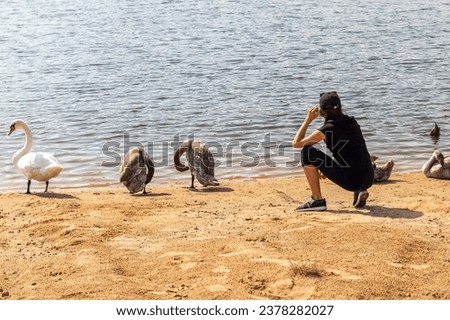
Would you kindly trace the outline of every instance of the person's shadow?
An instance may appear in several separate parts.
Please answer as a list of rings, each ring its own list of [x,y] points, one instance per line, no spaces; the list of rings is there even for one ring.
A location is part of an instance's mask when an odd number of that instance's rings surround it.
[[[375,184],[378,185],[384,185],[395,184],[401,182],[405,182],[404,180],[394,179],[390,179],[385,181],[374,182],[374,186]]]
[[[335,210],[336,213],[368,215],[374,217],[388,218],[395,219],[416,219],[422,217],[424,214],[421,212],[407,209],[399,208],[394,208],[379,206],[367,206],[363,208],[356,208],[352,210]]]
[[[423,213],[421,212],[408,209],[400,208],[392,208],[380,206],[366,206],[369,211],[367,214],[374,217],[385,217],[395,219],[416,219],[423,216]]]

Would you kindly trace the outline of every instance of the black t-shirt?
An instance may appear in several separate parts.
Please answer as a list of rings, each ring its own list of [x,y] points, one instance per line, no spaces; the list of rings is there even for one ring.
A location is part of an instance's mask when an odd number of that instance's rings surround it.
[[[372,168],[372,166],[369,153],[359,125],[354,117],[350,117],[346,115],[330,117],[319,130],[325,135],[325,142],[327,147],[332,153],[335,160],[343,167],[349,167],[355,169],[361,169]]]

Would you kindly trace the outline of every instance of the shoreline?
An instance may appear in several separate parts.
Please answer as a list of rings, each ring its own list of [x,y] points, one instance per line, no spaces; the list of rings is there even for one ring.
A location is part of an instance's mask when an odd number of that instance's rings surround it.
[[[223,176],[218,182],[249,181],[263,179],[281,179],[300,178],[304,177],[302,169],[298,167],[298,170],[292,173],[270,174],[264,175],[264,174],[252,176]],[[71,185],[61,186],[58,181],[56,188],[49,187],[49,192],[53,192],[56,190],[83,190],[93,188],[93,189],[102,188],[115,187],[119,188],[123,185],[119,182],[110,181],[112,182],[97,183],[78,185]],[[183,184],[185,180],[188,185],[189,176],[185,174],[185,177],[178,177],[175,179],[163,181],[158,180],[159,177],[154,178],[148,185],[149,188],[153,187],[177,184]],[[394,166],[394,171],[392,174],[398,175],[421,174],[421,170],[396,170]],[[38,190],[43,189],[40,187],[45,187],[44,183],[33,181],[31,190],[33,191],[33,186],[37,186]],[[9,193],[20,193],[21,189],[14,190],[10,191],[0,189],[0,194]],[[24,186],[22,189],[26,190],[26,178],[23,178],[24,182]],[[197,180],[195,184],[198,184]]]
[[[329,299],[374,299],[409,300],[450,299],[450,204],[448,200],[448,180],[427,179],[420,173],[393,174],[388,182],[376,184],[371,188],[367,207],[359,209],[351,207],[352,193],[341,189],[327,180],[322,181],[322,190],[328,204],[328,212],[297,213],[293,210],[310,196],[304,177],[244,179],[223,180],[221,186],[189,190],[183,182],[160,185],[149,184],[149,196],[131,195],[121,186],[78,189],[55,189],[46,194],[0,193],[0,246],[2,250],[0,290],[9,292],[3,299],[17,300],[24,299],[62,300],[129,299],[161,300],[258,299],[316,300]]]

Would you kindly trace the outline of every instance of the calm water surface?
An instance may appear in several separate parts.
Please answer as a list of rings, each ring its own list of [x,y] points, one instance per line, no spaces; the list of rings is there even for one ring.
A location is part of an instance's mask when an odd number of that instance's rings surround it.
[[[210,1],[102,0],[80,1],[34,0],[30,1],[12,0],[0,2],[0,133],[0,170],[2,191],[25,189],[26,181],[12,166],[11,157],[23,144],[23,133],[6,136],[11,121],[20,117],[28,122],[34,134],[34,151],[54,152],[66,169],[52,184],[57,187],[113,183],[118,181],[118,169],[113,160],[131,143],[144,145],[158,164],[154,183],[178,180],[189,182],[189,173],[178,173],[172,168],[173,143],[193,137],[211,144],[221,164],[217,169],[217,178],[299,174],[298,153],[291,148],[277,148],[290,143],[309,106],[317,103],[320,92],[334,90],[339,92],[348,114],[355,116],[362,126],[370,151],[379,156],[381,162],[394,158],[397,171],[417,171],[436,147],[450,155],[450,68],[448,54],[450,47],[450,1],[350,1],[236,0]],[[428,135],[435,121],[441,125],[442,138],[434,143]],[[321,121],[315,121],[311,129],[319,127]],[[44,188],[43,184],[34,183],[34,188]]]

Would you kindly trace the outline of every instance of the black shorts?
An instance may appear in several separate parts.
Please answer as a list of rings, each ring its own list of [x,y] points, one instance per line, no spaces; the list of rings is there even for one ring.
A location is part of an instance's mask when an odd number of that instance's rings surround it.
[[[307,146],[302,149],[302,166],[312,165],[319,169],[326,177],[341,187],[349,191],[360,191],[365,190],[371,187],[373,183],[374,175],[373,168],[371,164],[357,168],[353,168],[350,166],[342,166],[329,156],[323,152],[311,146]]]

